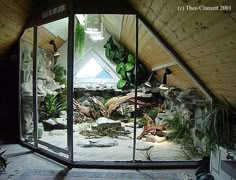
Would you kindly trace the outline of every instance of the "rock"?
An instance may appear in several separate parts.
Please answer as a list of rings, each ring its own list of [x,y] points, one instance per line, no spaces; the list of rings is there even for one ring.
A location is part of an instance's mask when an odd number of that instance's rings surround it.
[[[87,99],[83,101],[82,104],[83,105],[88,107],[91,106],[91,102]]]
[[[60,115],[66,115],[68,113],[66,111],[62,111],[61,110]]]
[[[33,128],[33,107],[32,109],[33,105],[33,98],[29,96],[23,96],[22,99],[22,122],[24,122],[23,130],[24,134],[32,134]]]
[[[121,125],[121,121],[116,121],[103,117],[99,117],[101,118],[98,118],[96,122],[98,130],[99,129],[104,129],[111,128],[117,131],[123,130],[123,129]]]
[[[67,112],[65,111],[61,111],[60,114],[60,118],[68,119],[67,118]]]
[[[162,137],[156,136],[155,137],[157,143],[162,143],[160,142],[166,141],[166,137]]]
[[[67,135],[67,130],[53,130],[49,132],[49,135],[52,136],[62,136]]]
[[[46,88],[52,90],[50,91],[54,91],[60,89],[62,89],[60,88],[64,86],[61,86],[53,80],[50,81],[46,83]]]
[[[146,138],[146,140],[147,142],[160,143],[164,141],[166,141],[166,137],[155,136],[153,135],[148,135]]]
[[[173,111],[173,112],[169,110],[167,111],[165,112],[167,113],[159,113],[157,114],[157,118],[161,119],[161,122],[160,120],[159,125],[164,125],[166,120],[169,119],[173,119],[175,113],[177,112]]]
[[[44,81],[42,79],[38,79],[37,82],[37,91],[38,95],[42,96],[46,96],[47,93],[45,88]]]
[[[57,120],[54,120],[50,118],[50,119],[43,121],[43,123],[45,131],[50,131],[56,129],[66,129],[67,127],[67,126],[64,120],[61,120],[61,118],[57,118]]]
[[[56,120],[55,120],[57,124],[59,124],[65,127],[64,128],[68,127],[67,126],[67,120],[64,118],[56,118]]]
[[[103,138],[105,139],[95,139],[97,140],[91,139],[79,140],[77,144],[78,145],[85,148],[94,147],[108,147],[117,146],[118,144],[119,143],[115,140],[106,138],[107,139]]]
[[[82,124],[77,124],[73,126],[75,127],[76,125],[76,128],[73,129],[76,130],[80,132],[83,131],[89,130],[90,129],[91,131],[91,123],[80,123]]]
[[[21,89],[23,97],[24,96],[33,96],[32,90],[33,88],[32,83],[26,82],[25,82],[21,84]]]
[[[44,122],[49,124],[52,125],[52,126],[58,124],[54,121],[56,120],[54,120],[50,118],[50,119],[44,121]]]
[[[159,125],[159,124],[161,120],[160,118],[156,117],[155,120],[155,124],[158,125]]]

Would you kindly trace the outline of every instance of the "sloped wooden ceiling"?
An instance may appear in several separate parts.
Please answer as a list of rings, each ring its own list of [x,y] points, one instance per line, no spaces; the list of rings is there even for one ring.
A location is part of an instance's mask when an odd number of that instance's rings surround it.
[[[174,49],[178,52],[188,65],[199,77],[214,94],[219,98],[224,97],[236,108],[236,10],[236,0],[218,0],[220,1],[211,0],[130,0],[130,2],[135,9],[150,23],[155,30],[161,34]],[[160,45],[149,32],[146,31],[144,25],[140,24],[139,27],[139,57],[147,66],[150,70],[155,66],[165,64],[173,61],[171,56],[167,54]],[[134,45],[132,41],[135,37],[134,36],[135,25],[134,18],[126,17],[123,22],[123,27],[120,41],[133,51],[134,49]],[[184,71],[178,66],[176,65],[169,68],[174,72],[171,76],[172,80],[168,81],[170,84],[183,87],[194,87],[195,85]],[[192,10],[178,11],[178,6],[182,6],[186,7],[188,5],[199,7],[201,5],[211,7],[223,5],[231,7],[231,11],[211,10]]]
[[[53,46],[50,44],[48,43],[52,40],[54,40],[57,47],[58,48],[59,48],[63,45],[65,41],[59,36],[57,36],[52,33],[43,26],[39,26],[38,29],[38,47],[46,50],[53,53],[54,51]],[[25,30],[23,35],[22,36],[22,40],[23,40],[29,43],[33,44],[33,28],[29,28]]]
[[[0,0],[0,56],[4,56],[14,43],[18,40],[22,33],[25,25],[29,18],[31,11],[32,0]]]

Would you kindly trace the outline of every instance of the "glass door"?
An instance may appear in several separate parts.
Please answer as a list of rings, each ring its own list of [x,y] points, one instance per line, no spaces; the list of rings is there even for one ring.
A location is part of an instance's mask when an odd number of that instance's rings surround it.
[[[133,44],[129,49],[122,47],[121,33],[125,33],[122,27],[124,16],[112,14],[75,14],[74,67],[73,87],[74,91],[74,132],[73,136],[74,140],[74,159],[77,161],[131,161],[133,157],[134,123],[134,103],[135,95],[134,91],[135,83],[135,52],[135,33],[136,35],[135,25],[130,33],[129,40]],[[129,15],[131,26],[135,21],[135,15]]]
[[[34,126],[33,119],[33,36],[34,30],[33,28],[29,28],[24,31],[24,32],[20,40],[20,71],[19,75],[20,79],[20,102],[20,121],[21,127],[20,125],[21,133],[21,139],[23,142],[32,143],[34,142],[33,133]]]
[[[36,104],[37,112],[37,141],[38,147],[51,151],[55,152],[63,156],[67,157],[68,153],[68,146],[67,141],[68,139],[67,132],[67,66],[68,35],[68,18],[64,18],[47,24],[42,25],[37,27],[37,57],[36,78],[37,106]]]

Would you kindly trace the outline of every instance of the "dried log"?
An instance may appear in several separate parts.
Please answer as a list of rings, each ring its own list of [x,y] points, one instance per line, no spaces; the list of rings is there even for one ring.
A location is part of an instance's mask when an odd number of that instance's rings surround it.
[[[99,117],[98,113],[95,109],[91,107],[87,107],[83,105],[78,101],[77,102],[74,98],[73,100],[73,104],[74,108],[75,109],[81,114],[87,117],[91,118],[95,120]]]
[[[95,97],[92,97],[92,101],[100,107],[101,111],[100,113],[101,113],[103,117],[105,117],[109,118],[108,112],[107,111],[107,107],[103,105],[104,104]]]
[[[114,110],[120,106],[120,104],[124,103],[125,102],[132,97],[128,96],[123,96],[121,97],[114,97],[107,101],[108,102],[104,105],[106,106],[108,110],[107,109],[108,116],[110,116]]]

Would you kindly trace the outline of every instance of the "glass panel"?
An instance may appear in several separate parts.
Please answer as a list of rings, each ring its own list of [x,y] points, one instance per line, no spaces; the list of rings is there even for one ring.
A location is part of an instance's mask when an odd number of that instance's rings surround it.
[[[20,67],[20,73],[21,81],[20,79],[21,87],[20,85],[21,97],[21,132],[22,140],[28,142],[33,142],[33,90],[33,28],[30,28],[25,30],[23,35],[20,41],[21,58]]]
[[[123,15],[106,15],[96,14],[92,15],[75,15],[75,42],[74,65],[74,159],[77,161],[131,161],[133,156],[134,106],[134,65],[135,63],[133,53],[135,50],[135,26],[130,34],[129,39],[133,46],[129,50],[125,49],[121,46],[122,40],[121,31]],[[134,22],[136,16],[129,16]]]
[[[149,29],[139,20],[139,27],[138,31],[139,35],[138,42],[139,46],[138,49],[140,62],[143,62],[146,73],[145,75],[138,74],[138,78],[141,83],[139,84],[138,88],[145,92],[145,97],[138,95],[138,101],[144,101],[145,105],[138,113],[137,139],[136,160],[151,161],[171,161],[194,160],[198,160],[207,152],[207,141],[202,123],[203,118],[198,118],[203,116],[207,111],[207,103],[206,99],[198,90],[185,87],[194,87],[194,83],[190,84],[191,80],[186,79],[188,76],[182,79],[184,73],[178,65],[169,65],[168,69],[176,72],[171,74],[163,66],[168,66],[172,58],[153,35]],[[143,145],[143,151],[138,147]],[[193,102],[204,102],[203,104]],[[152,69],[156,69],[153,73]]]
[[[67,61],[68,31],[68,18],[64,18],[38,27],[38,41],[37,64],[37,86],[38,108],[38,137],[40,141],[50,144],[47,147],[55,152],[59,149],[52,147],[55,146],[67,150],[67,90],[66,86],[67,82],[66,76],[67,70]]]

